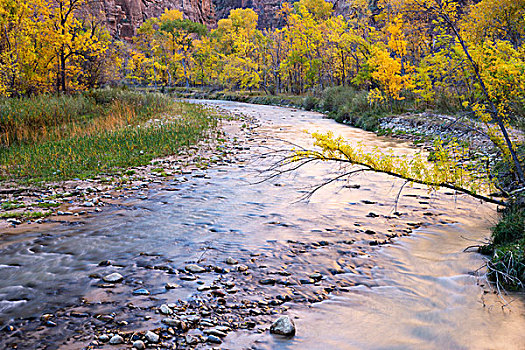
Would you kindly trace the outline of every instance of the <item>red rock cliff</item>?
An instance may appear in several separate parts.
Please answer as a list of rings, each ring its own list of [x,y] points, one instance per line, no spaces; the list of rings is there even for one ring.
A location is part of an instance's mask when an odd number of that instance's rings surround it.
[[[108,27],[112,34],[122,39],[129,40],[133,37],[137,28],[146,20],[153,17],[158,17],[167,9],[177,9],[183,13],[185,18],[211,26],[216,23],[216,19],[212,0],[102,0],[98,6],[104,16]]]

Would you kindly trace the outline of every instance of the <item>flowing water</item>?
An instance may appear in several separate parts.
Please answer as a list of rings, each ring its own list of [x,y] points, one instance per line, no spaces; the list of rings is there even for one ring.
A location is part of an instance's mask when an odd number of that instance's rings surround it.
[[[503,302],[480,285],[485,283],[475,272],[484,262],[478,253],[467,253],[462,250],[489,236],[489,228],[497,218],[494,206],[445,191],[430,192],[417,186],[403,188],[396,208],[396,199],[403,182],[382,174],[364,173],[331,184],[320,190],[307,202],[298,200],[314,186],[330,178],[338,169],[326,164],[308,165],[293,173],[262,182],[257,171],[267,169],[275,160],[267,155],[273,150],[293,147],[289,143],[308,146],[312,142],[304,130],[317,131],[331,130],[353,142],[361,142],[363,148],[376,147],[402,154],[417,152],[407,144],[335,123],[316,113],[276,107],[217,101],[197,101],[220,107],[234,113],[243,113],[257,120],[235,162],[210,168],[206,176],[179,178],[168,184],[171,190],[151,189],[146,199],[128,199],[119,207],[105,211],[79,225],[67,225],[0,237],[0,322],[7,324],[18,318],[38,318],[41,314],[75,306],[86,300],[98,307],[123,311],[117,307],[129,303],[155,304],[158,300],[188,299],[196,294],[196,281],[180,281],[160,269],[144,269],[158,262],[178,269],[188,262],[201,260],[218,265],[230,256],[249,266],[253,273],[236,278],[244,298],[256,298],[279,293],[291,295],[287,313],[295,318],[298,331],[294,339],[281,339],[265,332],[239,331],[230,333],[224,340],[225,348],[301,349],[525,349],[524,301],[520,296],[507,296],[513,303],[502,309]],[[147,299],[131,294],[129,289],[117,288],[110,293],[95,287],[98,281],[88,277],[94,273],[103,275],[117,271],[125,276],[129,288],[145,287],[156,297]],[[279,275],[286,276],[286,283],[274,286],[257,285],[258,278]],[[24,344],[29,348],[41,345],[46,333],[39,330]],[[314,271],[325,276],[320,283],[300,285]],[[76,332],[75,322],[57,327],[64,334]],[[175,279],[181,288],[165,291],[164,284]],[[61,347],[56,334],[46,342],[51,348]],[[112,266],[98,266],[104,260],[114,261]],[[332,293],[321,292],[327,285]],[[207,284],[212,277],[202,276]]]

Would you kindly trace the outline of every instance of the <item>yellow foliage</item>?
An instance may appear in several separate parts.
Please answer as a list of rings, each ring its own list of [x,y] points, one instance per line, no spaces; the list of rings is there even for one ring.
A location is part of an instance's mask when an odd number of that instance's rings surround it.
[[[462,147],[456,142],[451,143],[445,148],[439,141],[434,152],[435,162],[428,162],[420,152],[411,157],[403,156],[398,156],[376,149],[372,151],[365,151],[359,146],[353,146],[349,144],[341,137],[335,137],[331,131],[327,133],[312,133],[314,144],[320,150],[296,150],[288,162],[298,162],[310,159],[340,162],[363,167],[365,169],[384,173],[426,185],[433,189],[445,186],[465,190],[473,194],[486,194],[493,190],[493,183],[487,176],[468,169],[464,164],[464,159],[468,157],[468,149]]]

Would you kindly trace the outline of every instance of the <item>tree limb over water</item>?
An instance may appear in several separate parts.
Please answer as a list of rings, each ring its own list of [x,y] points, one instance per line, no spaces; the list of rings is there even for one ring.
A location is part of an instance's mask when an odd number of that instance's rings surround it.
[[[333,178],[316,186],[304,198],[309,198],[321,188],[344,177],[367,171],[379,172],[414,183],[428,186],[432,189],[445,188],[488,202],[499,205],[506,206],[505,202],[488,194],[494,190],[494,183],[486,173],[473,171],[464,161],[466,151],[459,147],[445,149],[438,143],[434,162],[428,162],[421,153],[417,153],[413,157],[399,156],[383,152],[377,149],[371,152],[363,151],[360,147],[348,145],[342,137],[336,137],[329,131],[327,134],[313,133],[315,150],[296,146],[282,157],[277,163],[265,170],[266,180],[272,179],[285,173],[291,173],[308,164],[317,161],[334,163],[351,166],[351,169],[347,169]]]

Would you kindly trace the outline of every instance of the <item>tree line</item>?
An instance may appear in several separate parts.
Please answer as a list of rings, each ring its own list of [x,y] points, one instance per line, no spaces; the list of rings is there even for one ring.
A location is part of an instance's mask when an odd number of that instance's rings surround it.
[[[333,4],[322,0],[301,0],[292,4],[283,3],[277,14],[283,24],[281,28],[258,30],[258,15],[252,9],[234,9],[212,29],[184,18],[178,10],[168,10],[158,18],[150,18],[142,24],[132,42],[124,42],[112,37],[105,27],[104,18],[93,3],[86,0],[0,0],[0,95],[15,96],[51,92],[63,92],[89,89],[105,83],[125,81],[129,84],[163,86],[212,86],[230,89],[256,89],[273,94],[280,93],[301,94],[320,91],[329,86],[344,85],[367,91],[369,103],[393,106],[409,97],[424,107],[431,107],[441,101],[452,101],[487,123],[491,138],[512,159],[523,183],[523,174],[506,131],[508,120],[525,114],[525,0],[483,0],[473,3],[450,0],[356,0],[350,3],[344,16],[334,14]]]

